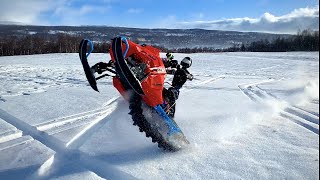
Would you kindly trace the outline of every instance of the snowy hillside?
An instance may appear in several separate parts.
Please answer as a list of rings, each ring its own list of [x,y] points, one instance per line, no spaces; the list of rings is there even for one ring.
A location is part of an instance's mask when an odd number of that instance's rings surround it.
[[[196,79],[187,82],[177,102],[177,110],[175,119],[191,144],[183,150],[172,153],[162,151],[134,126],[128,112],[128,105],[113,87],[111,79],[106,78],[98,82],[100,93],[93,91],[87,83],[77,54],[60,54],[0,57],[0,179],[212,179],[319,179],[319,52],[293,52],[291,53],[227,53],[205,54],[175,54],[176,59],[180,60],[185,56],[193,57],[193,66],[189,69]],[[91,63],[110,60],[109,54],[92,54],[89,59]],[[166,81],[171,82],[172,76],[168,76]]]

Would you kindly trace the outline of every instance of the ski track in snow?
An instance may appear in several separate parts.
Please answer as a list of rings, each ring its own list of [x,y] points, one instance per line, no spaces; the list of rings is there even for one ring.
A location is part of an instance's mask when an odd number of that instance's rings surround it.
[[[260,84],[267,83],[272,81],[274,80],[267,80],[265,81],[261,81],[261,82],[244,85],[239,85],[240,90],[252,100],[255,102],[271,106],[276,106],[280,107],[280,113],[279,111],[280,116],[293,122],[297,124],[318,135],[319,135],[319,116],[317,116],[309,112],[297,107],[290,105],[289,103],[282,100],[275,96],[270,93],[267,92],[258,86]]]
[[[83,75],[81,69],[72,69],[67,72],[64,72],[63,68],[59,67],[45,68],[41,66],[31,66],[27,64],[13,64],[15,65],[0,66],[0,80],[6,89],[0,87],[0,101],[6,102],[6,97],[12,97],[24,95],[29,95],[37,93],[41,93],[45,92],[50,88],[73,87],[77,87],[87,85],[87,81]],[[106,84],[113,84],[110,82],[100,82]]]
[[[106,109],[109,105],[110,103],[115,101],[119,99],[119,97],[115,97],[117,98],[113,98],[100,108],[77,114],[61,117],[35,125],[39,131],[48,131],[50,135],[57,133],[84,125],[89,123],[95,119],[91,117],[100,115],[104,113],[105,113]],[[86,118],[90,118],[89,120]]]
[[[185,93],[193,90],[196,89],[205,88],[201,85],[209,84],[209,83],[217,81],[225,78],[225,76],[220,76],[216,77],[213,77],[203,81],[198,82],[192,85],[185,85],[182,89],[181,91]],[[199,79],[194,79],[197,80]]]
[[[112,114],[119,113],[118,110],[122,108],[118,106],[122,103],[118,98],[114,98],[113,100],[109,101],[111,106],[106,108],[106,114],[97,118],[92,122],[84,129],[75,136],[65,145],[65,149],[58,151],[44,163],[41,166],[29,179],[44,179],[48,178],[58,172],[63,165],[64,164],[69,162],[73,166],[80,166],[87,169],[91,171],[97,175],[103,178],[109,179],[110,178],[121,177],[125,179],[135,179],[130,175],[121,171],[116,168],[111,166],[106,162],[96,159],[93,157],[78,150],[87,140],[105,124],[111,120],[112,120]]]
[[[32,126],[17,118],[0,109],[0,118],[20,130],[8,133],[6,135],[0,135],[0,143],[5,146],[0,146],[0,151],[6,149],[28,142],[35,139],[56,152],[52,157],[51,157],[33,174],[26,179],[46,179],[57,170],[53,168],[54,172],[50,170],[52,167],[63,167],[60,163],[70,163],[74,166],[82,166],[100,176],[107,179],[111,177],[122,177],[126,179],[135,179],[130,175],[122,172],[104,162],[93,158],[88,155],[81,152],[78,149],[87,139],[106,123],[110,120],[109,116],[113,113],[116,113],[119,102],[119,98],[115,98],[110,100],[108,104],[104,106],[104,110],[98,109],[101,114],[95,119],[83,130],[74,137],[65,145],[58,139],[43,131],[38,130],[45,126],[45,131],[56,126],[58,122],[62,125],[70,118],[69,121],[74,121],[75,116],[79,118],[86,116],[86,114],[91,112],[84,113],[62,118],[64,122],[53,120],[43,126],[39,125],[36,127]],[[18,142],[4,144],[4,142],[13,142],[13,140]],[[49,125],[51,122],[52,126]]]

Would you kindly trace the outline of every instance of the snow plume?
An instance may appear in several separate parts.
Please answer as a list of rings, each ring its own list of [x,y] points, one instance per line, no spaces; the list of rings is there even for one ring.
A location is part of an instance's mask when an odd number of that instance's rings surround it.
[[[314,100],[319,100],[319,79],[312,79],[305,81],[302,87],[302,92],[299,93],[293,96],[294,103],[298,105],[305,105]]]
[[[319,99],[319,79],[317,79],[315,80],[309,81],[307,85],[305,86],[304,91],[306,95],[313,99]]]
[[[293,90],[287,92],[289,99],[288,98],[289,103],[302,106],[306,105],[310,102],[314,101],[315,100],[319,100],[319,79],[318,75],[316,76],[311,76],[304,73],[304,67],[298,67],[297,73],[292,79],[287,81],[285,84]]]
[[[255,104],[251,106],[244,108],[238,108],[236,115],[233,115],[228,117],[224,117],[222,122],[216,125],[215,133],[214,135],[218,140],[223,141],[227,141],[231,138],[243,133],[247,131],[254,126],[264,121],[269,121],[270,118],[279,116],[279,113],[283,111],[287,107],[286,103],[274,100],[266,100],[265,103],[259,104]]]
[[[270,116],[271,113],[271,117],[273,117],[279,115],[279,113],[281,113],[284,109],[288,107],[288,103],[284,101],[280,101],[275,99],[271,99],[266,101],[266,105],[270,108],[267,108],[267,112],[269,115],[267,116]]]
[[[264,118],[259,113],[255,113],[253,112],[255,111],[251,110],[246,112],[245,111],[239,112],[236,115],[224,117],[223,120],[216,124],[216,126],[214,130],[214,136],[217,140],[222,141],[227,141],[229,138],[234,137],[243,132],[252,125],[256,123],[254,122],[260,121]]]
[[[219,20],[207,21],[203,21],[183,22],[177,23],[177,27],[190,28],[199,28],[217,30],[224,30],[247,31],[267,32],[276,33],[283,33],[296,34],[299,30],[310,29],[315,30],[319,30],[319,6],[314,7],[310,7],[295,9],[291,13],[281,16],[276,16],[268,12],[264,13],[261,17],[257,18],[251,18],[247,17],[241,18],[235,18]]]

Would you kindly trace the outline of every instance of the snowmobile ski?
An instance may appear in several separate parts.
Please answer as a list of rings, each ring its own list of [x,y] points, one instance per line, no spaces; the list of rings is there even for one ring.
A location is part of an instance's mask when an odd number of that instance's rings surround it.
[[[99,92],[98,88],[97,87],[96,79],[93,72],[92,71],[88,63],[88,61],[87,59],[90,54],[93,50],[93,46],[92,42],[86,39],[83,39],[80,44],[79,49],[79,55],[85,74],[87,79],[90,85],[95,91]],[[91,48],[89,53],[87,53],[87,48],[88,42]]]

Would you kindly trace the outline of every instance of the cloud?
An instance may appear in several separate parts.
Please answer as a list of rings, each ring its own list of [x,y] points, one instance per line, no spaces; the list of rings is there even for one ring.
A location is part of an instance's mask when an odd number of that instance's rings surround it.
[[[84,23],[82,22],[86,22],[90,21],[90,17],[87,17],[91,14],[103,14],[108,12],[111,8],[112,7],[108,5],[104,6],[99,6],[89,5],[85,4],[79,7],[77,7],[69,6],[68,4],[64,4],[64,5],[58,7],[54,9],[53,18],[54,16],[56,20],[54,23],[58,25],[80,25]]]
[[[208,21],[201,21],[179,22],[175,22],[175,28],[199,28],[215,30],[223,30],[246,31],[268,32],[275,33],[287,33],[294,34],[301,30],[308,29],[319,30],[319,6],[316,7],[295,9],[291,13],[281,16],[275,16],[268,12],[264,13],[261,17],[257,18],[247,18],[249,17],[227,19]]]
[[[58,0],[55,2],[52,0],[27,0],[29,1],[23,0],[16,0],[12,1],[1,1],[0,8],[0,21],[6,21],[22,23],[28,24],[32,24],[37,23],[38,19],[38,15],[43,12],[47,11],[51,8],[52,8],[54,4],[58,4],[62,0]]]
[[[126,12],[134,14],[138,14],[144,11],[142,10],[144,9],[133,8],[131,8]]]
[[[154,25],[152,25],[153,27],[158,28],[171,28],[175,26],[171,26],[172,24],[172,22],[177,22],[177,18],[176,15],[168,15],[168,16],[161,18],[161,20]]]
[[[15,0],[13,1],[7,1],[1,2],[0,7],[0,23],[5,23],[5,22],[18,24],[49,25],[77,25],[82,24],[87,15],[91,13],[99,14],[103,14],[109,11],[111,7],[108,3],[112,2],[117,0],[105,0],[99,4],[93,5],[88,5],[87,1],[81,0],[22,0]],[[81,6],[76,7],[75,4],[80,4]],[[47,19],[51,17],[51,21]]]
[[[80,7],[78,7],[64,6],[58,7],[55,9],[54,14],[56,16],[60,16],[61,18],[65,17],[69,17],[74,18],[80,15],[85,15],[91,13],[98,13],[102,14],[107,12],[110,8],[111,10],[111,6],[96,6],[88,5],[84,5]]]

